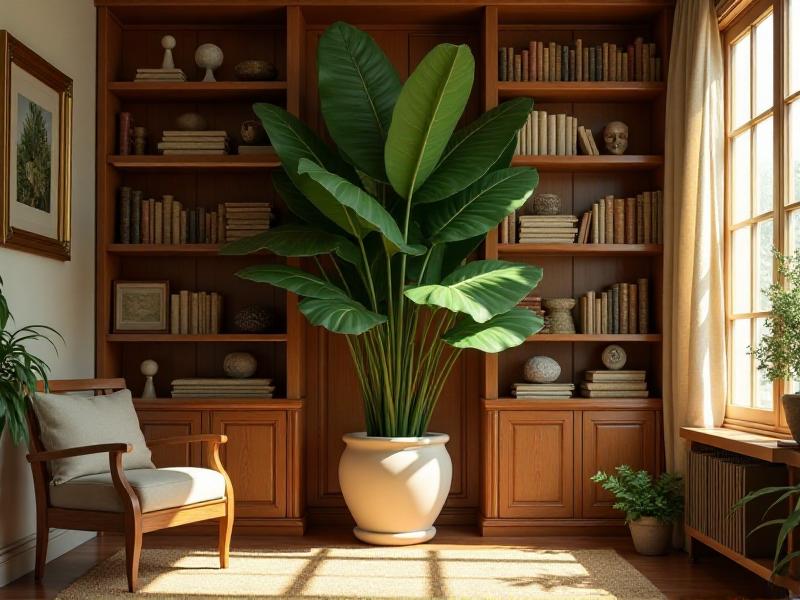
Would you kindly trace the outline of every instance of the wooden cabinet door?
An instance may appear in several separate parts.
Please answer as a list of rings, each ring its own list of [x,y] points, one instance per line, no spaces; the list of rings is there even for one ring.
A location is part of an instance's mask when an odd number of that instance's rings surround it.
[[[585,411],[582,416],[583,422],[582,503],[582,517],[587,518],[620,518],[625,516],[613,508],[614,500],[613,496],[588,479],[598,471],[613,472],[616,466],[626,464],[636,470],[645,469],[654,473],[656,466],[656,446],[655,413],[651,411],[610,411]]]
[[[211,431],[229,436],[228,442],[221,447],[221,458],[233,485],[237,517],[281,517],[286,515],[286,482],[287,438],[286,431],[287,419],[285,411],[215,411],[211,413]]]
[[[573,411],[505,411],[500,413],[499,433],[500,437],[499,516],[506,518],[566,518],[574,516],[573,482],[574,476]]]
[[[137,412],[145,440],[152,440],[174,436],[198,434],[202,432],[202,420],[200,411],[155,411],[141,410]],[[157,467],[188,466],[201,466],[201,444],[194,443],[183,445],[177,444],[173,445],[159,446],[152,449],[152,459]]]

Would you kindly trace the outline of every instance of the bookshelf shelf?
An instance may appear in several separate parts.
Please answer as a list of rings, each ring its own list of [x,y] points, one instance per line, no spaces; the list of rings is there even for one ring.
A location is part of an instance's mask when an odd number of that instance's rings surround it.
[[[561,172],[605,172],[639,170],[654,170],[663,166],[663,155],[624,155],[620,156],[612,155],[589,156],[585,155],[569,156],[530,156],[515,156],[512,162],[513,166],[523,166],[534,167],[542,171]]]
[[[153,334],[143,333],[113,333],[106,336],[107,342],[124,343],[223,343],[229,342],[256,343],[282,343],[288,341],[288,335],[284,333],[246,334],[213,334],[191,335],[178,335],[157,333]]]
[[[518,97],[533,97],[536,101],[561,102],[642,102],[649,101],[659,98],[665,91],[665,84],[660,82],[499,82],[497,86],[499,97],[503,99]]]
[[[577,334],[538,334],[528,337],[525,341],[540,343],[567,342],[573,343],[590,342],[617,343],[624,342],[653,343],[660,343],[662,340],[662,334]]]
[[[176,256],[199,257],[205,256],[236,257],[229,255],[223,255],[219,253],[223,245],[217,244],[115,244],[108,245],[107,251],[112,254],[126,256]],[[270,253],[265,250],[256,254],[266,255]]]
[[[491,410],[529,410],[533,408],[540,410],[660,410],[663,401],[659,398],[585,398],[581,397],[550,399],[519,399],[512,397],[502,397],[495,399],[483,399],[484,408]]]
[[[285,81],[254,82],[246,81],[231,81],[209,82],[196,81],[184,82],[150,82],[117,81],[109,83],[108,90],[121,99],[138,101],[147,100],[159,102],[167,100],[199,101],[226,100],[246,100],[271,99],[286,95],[287,85]]]
[[[124,155],[109,155],[108,160],[109,165],[121,170],[173,170],[192,169],[215,170],[252,170],[276,168],[280,167],[280,161],[275,153],[260,155]]]
[[[498,252],[500,256],[552,255],[575,256],[590,256],[607,257],[611,256],[622,257],[630,255],[637,256],[658,256],[663,254],[663,245],[659,244],[540,244],[515,243],[517,244],[498,244]]]

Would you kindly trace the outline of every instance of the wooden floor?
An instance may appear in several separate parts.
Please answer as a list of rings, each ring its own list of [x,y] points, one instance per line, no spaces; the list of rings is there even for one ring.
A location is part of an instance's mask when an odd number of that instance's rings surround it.
[[[443,547],[495,546],[527,544],[533,547],[548,549],[574,549],[613,548],[648,578],[671,600],[766,598],[786,597],[783,593],[726,559],[716,556],[703,556],[697,563],[690,563],[686,554],[677,553],[664,557],[646,557],[635,554],[629,538],[597,537],[481,538],[471,529],[450,527],[440,529],[433,543]],[[50,599],[96,564],[122,548],[122,539],[117,536],[109,535],[96,538],[49,563],[44,581],[40,585],[34,582],[31,573],[0,589],[0,600]],[[333,546],[354,543],[350,532],[346,528],[320,531],[311,530],[304,538],[234,537],[233,546],[239,548],[285,547],[290,548],[312,545]],[[145,537],[145,547],[202,547],[215,548],[216,539],[211,537],[154,535]]]

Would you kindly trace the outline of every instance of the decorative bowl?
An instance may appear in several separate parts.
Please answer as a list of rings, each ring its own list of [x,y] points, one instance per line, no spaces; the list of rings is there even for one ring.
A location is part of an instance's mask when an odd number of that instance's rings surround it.
[[[541,193],[534,196],[532,207],[534,215],[559,215],[561,208],[561,200],[558,195],[550,193]]]

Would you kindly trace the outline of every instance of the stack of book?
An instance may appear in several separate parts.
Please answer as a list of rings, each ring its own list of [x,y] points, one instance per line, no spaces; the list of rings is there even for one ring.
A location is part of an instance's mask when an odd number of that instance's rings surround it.
[[[517,135],[516,155],[578,155],[578,132],[579,128],[577,118],[564,114],[558,114],[548,115],[546,111],[534,110],[530,114]]]
[[[225,240],[229,242],[252,236],[265,231],[269,228],[272,215],[270,203],[262,202],[228,202],[224,203],[225,211]]]
[[[581,330],[583,334],[647,334],[649,330],[649,314],[648,279],[641,278],[635,284],[619,283],[615,284],[603,292],[590,291],[579,299],[579,307]]]
[[[512,385],[512,396],[519,399],[546,399],[555,398],[560,399],[567,398],[571,398],[575,387],[573,383],[549,383],[545,384],[529,383],[516,383]]]
[[[162,140],[158,145],[158,149],[165,155],[182,155],[186,154],[199,155],[221,155],[228,154],[229,144],[227,132],[218,130],[210,131],[186,131],[168,130],[163,132]]]
[[[597,398],[647,398],[649,394],[646,379],[646,372],[642,370],[592,370],[585,372],[585,379],[580,385],[582,397]]]
[[[625,45],[607,42],[584,47],[582,39],[576,39],[573,45],[552,42],[530,41],[527,49],[518,50],[513,47],[500,47],[498,71],[500,81],[662,81],[661,60],[657,55],[656,43],[647,43],[640,36],[631,44]]]
[[[147,81],[172,81],[183,82],[187,80],[186,75],[182,69],[178,68],[137,68],[135,79],[136,82]]]
[[[243,379],[211,378],[188,378],[172,380],[172,397],[177,398],[271,398],[275,388],[270,379],[247,378]]]
[[[582,215],[577,243],[610,244],[638,244],[663,243],[663,195],[661,191],[647,191],[639,194],[635,197],[617,198],[612,195],[607,196],[594,203],[591,210]]]
[[[537,333],[548,333],[548,319],[542,307],[542,297],[531,293],[522,300],[518,305],[520,307],[529,309],[544,320],[544,328]]]
[[[578,219],[572,215],[521,215],[519,221],[518,243],[541,243],[545,244],[560,243],[574,243],[576,234],[578,230],[576,226]]]
[[[216,292],[191,292],[187,290],[181,290],[180,292],[171,294],[170,303],[170,333],[174,335],[191,335],[220,334],[222,326],[222,296]]]

